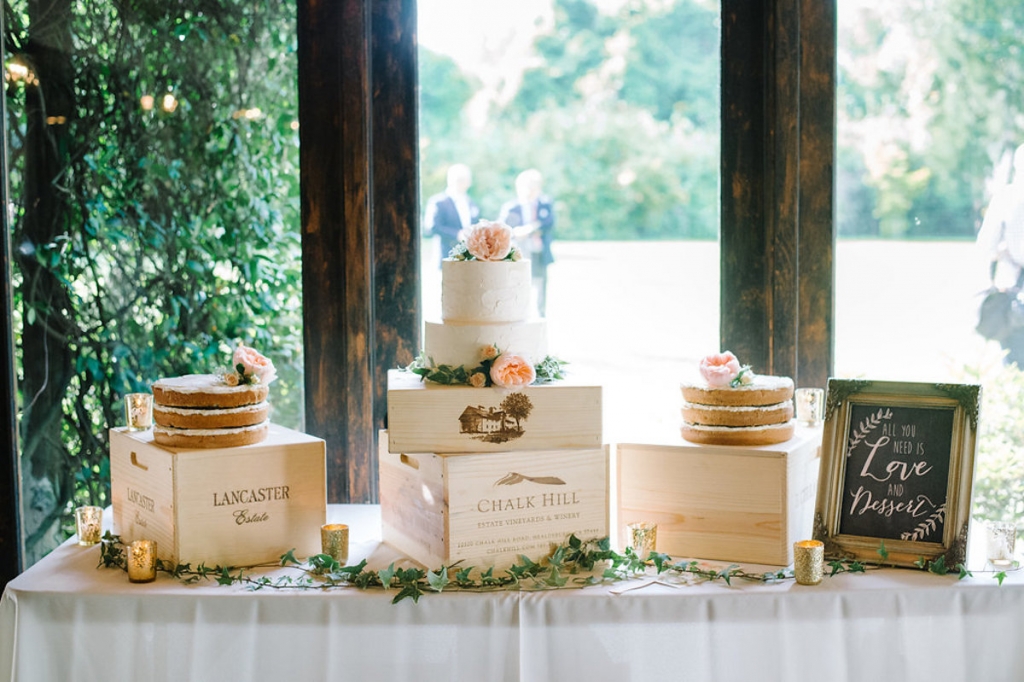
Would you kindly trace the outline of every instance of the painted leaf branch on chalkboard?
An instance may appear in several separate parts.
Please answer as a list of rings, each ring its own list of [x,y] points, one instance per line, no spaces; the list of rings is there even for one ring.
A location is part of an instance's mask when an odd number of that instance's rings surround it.
[[[848,458],[852,453],[853,449],[872,431],[880,425],[883,421],[891,419],[893,415],[891,409],[883,407],[873,414],[862,420],[857,429],[852,433],[848,445],[847,454]]]
[[[913,531],[901,534],[901,539],[908,541],[921,541],[928,537],[931,533],[937,530],[939,524],[943,523],[945,514],[946,507],[944,503],[926,519],[919,524]]]

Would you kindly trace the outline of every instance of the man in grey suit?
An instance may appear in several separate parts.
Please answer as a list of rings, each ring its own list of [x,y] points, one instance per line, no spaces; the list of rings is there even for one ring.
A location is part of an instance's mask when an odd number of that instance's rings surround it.
[[[502,208],[499,220],[512,228],[516,243],[525,255],[531,259],[533,286],[536,295],[538,315],[544,317],[546,309],[546,296],[547,266],[554,261],[551,246],[554,235],[554,209],[552,200],[542,194],[543,180],[541,173],[535,169],[528,169],[518,175],[516,181],[516,200],[506,203]]]

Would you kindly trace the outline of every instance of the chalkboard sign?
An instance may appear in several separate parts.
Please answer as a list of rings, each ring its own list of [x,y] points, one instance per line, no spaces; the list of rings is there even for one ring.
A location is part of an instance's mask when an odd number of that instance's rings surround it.
[[[853,405],[850,412],[850,426],[847,436],[846,469],[839,529],[839,533],[890,539],[941,542],[944,530],[954,409],[950,408],[920,408],[866,405]]]
[[[965,559],[976,433],[980,401],[980,386],[964,384],[932,384],[829,380],[814,537],[825,542],[827,556],[878,560],[883,552],[891,564],[908,565],[943,557],[950,569]]]

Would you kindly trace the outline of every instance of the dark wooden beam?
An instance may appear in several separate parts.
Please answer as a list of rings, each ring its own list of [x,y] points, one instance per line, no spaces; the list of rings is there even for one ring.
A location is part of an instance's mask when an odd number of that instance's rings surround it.
[[[386,370],[411,361],[419,348],[419,272],[415,0],[300,0],[298,18],[304,316],[307,431],[328,441],[328,499],[332,502],[377,502],[376,435],[386,422]]]
[[[372,481],[367,463],[375,440],[369,415],[373,415],[373,346],[369,225],[371,221],[369,86],[369,5],[363,0],[299,0],[298,5],[298,45],[302,240],[306,431],[327,441],[328,495],[329,502],[367,502],[373,499]]]
[[[833,363],[833,197],[835,50],[835,0],[724,0],[722,46],[722,124],[721,343],[760,372],[792,376],[800,386],[825,386]]]
[[[801,135],[800,174],[799,287],[797,364],[800,385],[825,387],[834,367],[835,297],[834,269],[836,240],[835,214],[836,80],[836,49],[837,21],[835,0],[802,0],[800,34],[802,47],[800,89]]]
[[[418,354],[420,344],[421,313],[419,303],[420,281],[420,259],[418,173],[417,79],[416,0],[374,0],[372,20],[373,219],[375,368],[374,373],[374,426],[379,429],[386,424],[387,370],[407,364]]]

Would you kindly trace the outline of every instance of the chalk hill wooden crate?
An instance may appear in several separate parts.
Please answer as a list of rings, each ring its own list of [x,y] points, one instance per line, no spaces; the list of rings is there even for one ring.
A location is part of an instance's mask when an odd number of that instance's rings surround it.
[[[462,566],[491,567],[500,572],[515,563],[521,554],[535,560],[549,553],[551,543],[563,543],[571,533],[583,539],[608,536],[608,514],[609,456],[607,448],[479,454],[401,454],[388,452],[386,432],[380,435],[379,485],[384,541],[430,569],[462,560]]]
[[[389,451],[393,453],[427,452],[474,453],[581,448],[600,448],[603,444],[602,421],[602,388],[598,385],[588,385],[564,381],[515,389],[445,386],[422,381],[417,374],[392,369],[388,374],[388,413]]]
[[[682,440],[657,444],[617,444],[618,518],[620,527],[638,520],[658,523],[657,550],[676,558],[694,558],[782,566],[792,563],[792,543],[811,538],[818,472],[821,430],[799,427],[793,440],[774,446],[750,447],[702,446]]]
[[[273,424],[265,441],[255,445],[215,449],[172,449],[153,443],[152,431],[136,432],[113,428],[110,433],[111,481],[114,531],[127,542],[137,539],[157,540],[159,558],[174,562],[229,566],[242,566],[277,560],[284,553],[295,548],[297,558],[320,553],[320,528],[326,520],[325,443],[320,439]]]

